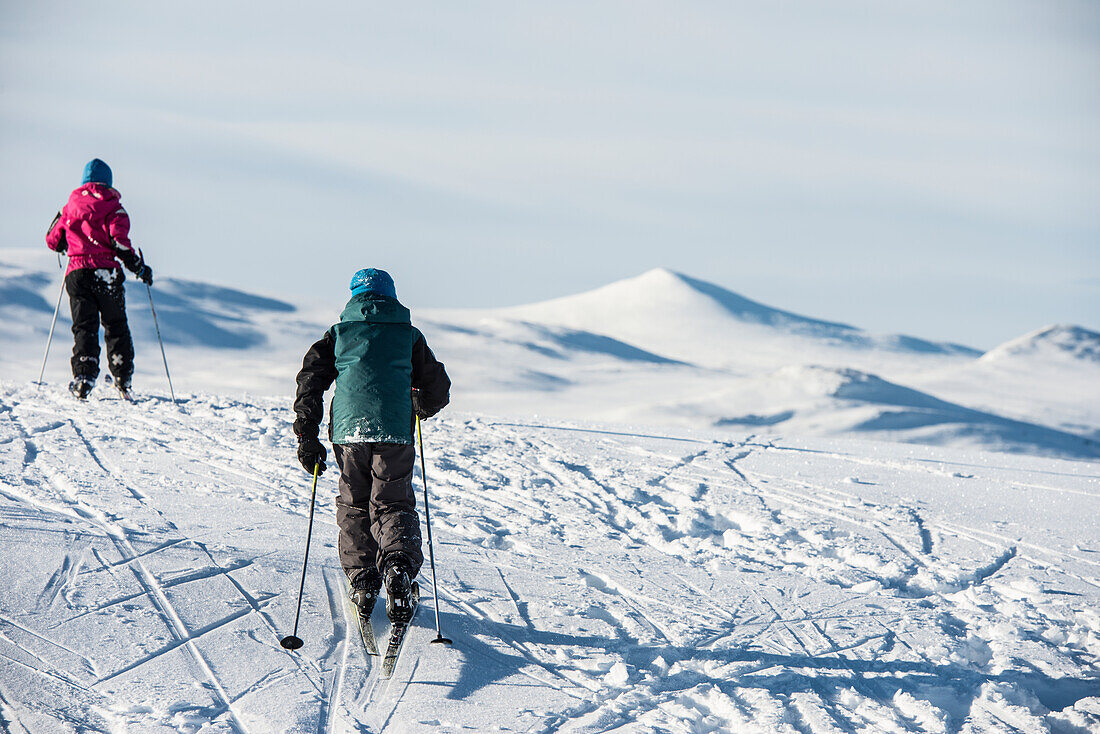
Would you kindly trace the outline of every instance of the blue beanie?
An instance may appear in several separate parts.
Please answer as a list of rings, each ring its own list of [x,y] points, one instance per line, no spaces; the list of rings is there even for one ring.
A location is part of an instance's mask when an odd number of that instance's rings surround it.
[[[373,268],[366,268],[355,273],[349,286],[353,295],[359,295],[365,293],[372,293],[397,299],[393,278],[386,271]]]
[[[102,160],[95,158],[86,165],[83,173],[82,184],[95,183],[100,183],[111,187],[113,182],[112,172],[109,166]]]

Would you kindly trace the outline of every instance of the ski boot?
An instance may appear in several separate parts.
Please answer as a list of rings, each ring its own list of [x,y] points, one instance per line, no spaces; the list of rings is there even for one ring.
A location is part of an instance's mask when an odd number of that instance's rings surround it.
[[[369,618],[381,589],[382,583],[382,577],[375,568],[367,569],[349,569],[347,574],[349,583],[349,596],[361,615]]]
[[[347,591],[349,600],[354,608],[355,618],[367,655],[378,655],[378,648],[377,641],[371,620],[371,614],[374,607],[382,585],[382,577],[375,568],[367,569],[346,569],[348,584]]]
[[[82,377],[77,377],[70,382],[68,388],[71,393],[79,400],[86,400],[94,386],[94,380]]]
[[[417,583],[411,580],[410,564],[404,554],[394,554],[387,560],[384,578],[387,595],[387,615],[391,623],[391,628],[386,650],[382,665],[381,677],[388,680],[393,674],[402,644],[418,605],[419,591]]]
[[[416,603],[415,584],[410,577],[409,565],[403,556],[393,558],[387,565],[384,576],[387,595],[387,615],[392,624],[406,624],[411,620]]]
[[[130,376],[122,377],[113,377],[108,373],[104,378],[106,384],[113,385],[119,392],[121,399],[131,402],[133,402],[133,398],[130,390],[131,380]]]

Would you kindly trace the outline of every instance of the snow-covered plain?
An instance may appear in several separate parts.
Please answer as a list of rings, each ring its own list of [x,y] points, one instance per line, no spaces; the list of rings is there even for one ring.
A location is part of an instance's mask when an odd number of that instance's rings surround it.
[[[430,578],[423,574],[424,604],[392,681],[383,681],[349,629],[335,553],[334,473],[322,475],[300,633],[306,645],[289,653],[277,641],[291,632],[310,500],[309,478],[295,462],[289,393],[301,354],[334,314],[212,286],[166,280],[154,287],[180,402],[169,401],[141,289],[129,291],[139,358],[137,405],[124,404],[102,386],[82,405],[64,392],[68,324],[61,324],[44,387],[33,386],[58,280],[26,261],[0,269],[0,553],[7,582],[0,587],[0,729],[15,732],[96,731],[962,732],[1100,732],[1100,464],[1095,331],[1063,326],[1027,335],[988,353],[904,337],[878,336],[761,306],[707,283],[661,270],[572,298],[515,309],[413,313],[455,379],[455,405],[424,427],[440,588],[439,619],[454,648],[436,646]]]
[[[61,389],[7,385],[0,392],[0,537],[7,581],[0,593],[0,715],[9,731],[648,731],[689,732],[1096,731],[1100,725],[1100,531],[1100,465],[1090,463],[843,440],[763,440],[750,435],[662,434],[451,415],[428,423],[426,441],[440,577],[440,621],[454,648],[435,647],[430,593],[392,681],[384,682],[363,654],[341,602],[334,542],[332,474],[322,477],[312,569],[306,581],[300,652],[286,652],[277,645],[292,623],[309,498],[308,476],[295,465],[287,402],[189,396],[178,406],[155,394],[132,406],[106,396],[76,406]]]

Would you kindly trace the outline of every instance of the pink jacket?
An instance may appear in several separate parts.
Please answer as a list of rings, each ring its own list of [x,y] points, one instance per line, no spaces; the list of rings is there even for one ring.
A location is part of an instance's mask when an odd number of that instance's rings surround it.
[[[67,273],[77,269],[121,268],[116,256],[129,263],[137,262],[137,258],[129,239],[129,216],[120,203],[120,193],[107,185],[92,182],[75,189],[46,237],[47,246],[53,250],[64,250],[63,242],[70,258]]]

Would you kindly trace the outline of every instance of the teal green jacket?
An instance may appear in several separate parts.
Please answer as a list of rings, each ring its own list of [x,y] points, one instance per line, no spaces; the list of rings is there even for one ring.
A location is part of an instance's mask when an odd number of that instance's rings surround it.
[[[427,346],[422,333],[411,324],[410,311],[395,299],[371,292],[351,297],[338,322],[307,352],[298,380],[295,431],[299,436],[316,434],[322,416],[323,394],[334,381],[335,386],[330,408],[329,436],[333,443],[412,443],[414,420],[412,389],[418,388],[421,415],[428,418],[449,403],[450,381],[443,366]]]

